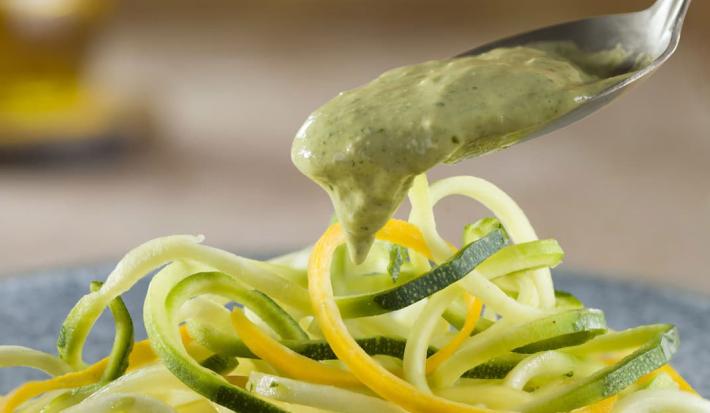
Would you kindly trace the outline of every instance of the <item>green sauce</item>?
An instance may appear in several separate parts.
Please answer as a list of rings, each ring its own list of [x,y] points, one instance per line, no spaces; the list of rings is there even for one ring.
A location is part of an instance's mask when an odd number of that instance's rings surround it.
[[[293,143],[292,158],[299,170],[323,187],[330,196],[338,218],[347,233],[350,255],[356,263],[366,257],[376,232],[393,214],[405,196],[414,177],[441,163],[451,163],[512,145],[552,120],[576,108],[585,100],[618,80],[607,78],[612,67],[624,57],[622,51],[613,51],[591,58],[565,43],[531,47],[499,48],[477,56],[432,61],[390,70],[366,85],[340,94],[310,115],[298,132]]]

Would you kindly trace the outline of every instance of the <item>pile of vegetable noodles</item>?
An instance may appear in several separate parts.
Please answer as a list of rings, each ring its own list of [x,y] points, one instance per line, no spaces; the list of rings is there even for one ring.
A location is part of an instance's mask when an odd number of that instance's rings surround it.
[[[95,282],[68,315],[59,333],[57,356],[18,346],[0,346],[0,367],[23,366],[39,369],[53,377],[26,383],[0,399],[1,412],[272,412],[522,412],[526,413],[585,412],[710,412],[710,403],[698,396],[668,363],[679,343],[675,327],[667,324],[647,325],[623,331],[609,331],[602,311],[587,308],[571,294],[554,290],[549,269],[559,264],[564,255],[556,240],[539,240],[522,211],[505,193],[486,181],[471,177],[454,177],[430,184],[420,175],[409,192],[412,209],[409,221],[391,220],[377,233],[377,241],[364,264],[354,265],[346,255],[343,230],[334,222],[312,248],[262,263],[200,244],[201,237],[171,236],[150,241],[128,253],[104,283]],[[436,230],[432,206],[449,195],[464,195],[482,203],[496,215],[465,226],[460,249],[440,237]],[[115,339],[109,356],[89,366],[82,359],[84,343],[98,317],[108,307],[115,323]],[[161,267],[150,283],[143,310],[148,340],[134,341],[132,320],[120,297],[141,278]]]

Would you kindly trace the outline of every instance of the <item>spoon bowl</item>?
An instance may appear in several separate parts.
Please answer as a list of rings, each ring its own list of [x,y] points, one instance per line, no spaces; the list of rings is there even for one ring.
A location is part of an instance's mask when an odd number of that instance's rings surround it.
[[[583,118],[605,105],[615,98],[623,91],[639,80],[650,75],[672,55],[679,42],[683,21],[692,0],[658,0],[647,9],[636,12],[593,17],[542,28],[491,42],[461,54],[455,57],[477,55],[499,47],[511,47],[528,45],[539,42],[573,42],[577,48],[585,52],[599,52],[620,47],[628,54],[625,62],[614,71],[613,75],[629,74],[587,100],[575,109],[553,120],[525,137],[521,141],[546,134]],[[636,67],[641,58],[647,63],[641,67]]]

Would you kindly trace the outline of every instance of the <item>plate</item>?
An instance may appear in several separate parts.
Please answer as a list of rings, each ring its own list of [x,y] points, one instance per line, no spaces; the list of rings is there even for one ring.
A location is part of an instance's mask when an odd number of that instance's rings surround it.
[[[703,396],[710,397],[710,357],[710,297],[666,287],[655,286],[564,270],[554,272],[556,288],[575,293],[587,306],[603,309],[612,328],[621,329],[643,324],[662,323],[672,323],[678,326],[681,338],[681,346],[672,363]],[[56,335],[65,316],[76,302],[87,290],[90,280],[104,280],[112,268],[111,264],[101,264],[80,267],[45,271],[0,280],[0,344],[11,344],[28,346],[46,351],[55,351]],[[85,351],[85,360],[94,361],[108,354],[113,338],[113,326],[109,315],[104,313],[92,332]],[[41,373],[20,369],[0,369],[0,393],[4,393],[22,381],[44,377]],[[142,304],[149,279],[145,278],[123,297],[135,320],[141,320]],[[145,331],[141,322],[135,321],[137,339],[145,338]]]

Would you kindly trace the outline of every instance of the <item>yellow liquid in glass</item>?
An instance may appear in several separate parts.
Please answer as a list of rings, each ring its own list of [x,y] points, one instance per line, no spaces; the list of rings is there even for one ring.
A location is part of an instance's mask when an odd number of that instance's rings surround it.
[[[88,47],[108,8],[109,2],[88,0],[0,0],[0,144],[18,144],[28,141],[45,140],[56,135],[69,136],[90,125],[96,111],[100,110],[83,81],[83,73]]]

